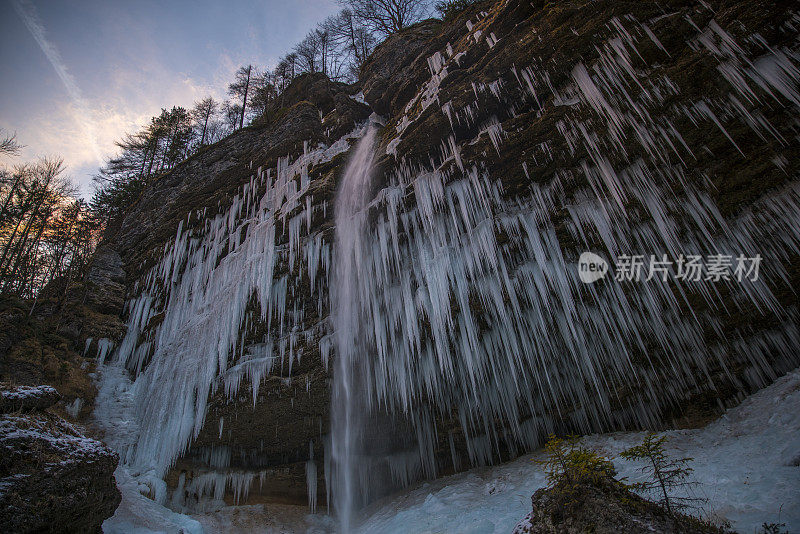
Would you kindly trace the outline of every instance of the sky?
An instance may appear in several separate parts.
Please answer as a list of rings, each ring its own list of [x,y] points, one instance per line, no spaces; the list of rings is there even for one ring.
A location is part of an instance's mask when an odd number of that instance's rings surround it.
[[[206,95],[222,99],[237,67],[251,63],[260,67],[270,67],[321,20],[339,10],[335,0],[127,0],[0,0],[0,127],[3,135],[16,133],[18,141],[25,146],[17,158],[4,157],[0,164],[11,165],[46,156],[62,156],[69,174],[85,199],[93,193],[92,178],[105,159],[116,154],[114,141],[141,128],[164,107],[189,106]]]

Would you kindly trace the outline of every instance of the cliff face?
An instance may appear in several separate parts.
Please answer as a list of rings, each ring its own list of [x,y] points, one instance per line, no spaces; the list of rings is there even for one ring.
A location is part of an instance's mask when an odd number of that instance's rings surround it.
[[[363,297],[359,316],[365,330],[364,382],[381,410],[364,464],[394,484],[510,457],[536,444],[547,432],[659,425],[730,402],[798,364],[797,306],[800,187],[798,14],[788,2],[693,2],[677,0],[665,3],[587,2],[489,2],[475,5],[447,22],[426,21],[386,40],[364,66],[357,89],[305,75],[286,91],[284,106],[263,122],[209,147],[152,184],[99,248],[90,281],[92,304],[125,317],[128,334],[101,342],[120,349],[108,366],[130,376],[105,381],[98,404],[127,391],[136,428],[127,459],[134,465],[155,468],[176,491],[174,507],[189,507],[193,498],[212,495],[242,502],[262,498],[295,501],[325,495],[329,464],[331,360],[337,357],[330,323],[335,193],[351,148],[372,111],[383,117],[363,257],[354,290]],[[576,261],[583,251],[596,251],[613,266],[622,256],[761,255],[761,281],[701,277],[697,281],[605,279],[592,286],[579,282]],[[100,422],[111,436],[118,431],[108,416]]]

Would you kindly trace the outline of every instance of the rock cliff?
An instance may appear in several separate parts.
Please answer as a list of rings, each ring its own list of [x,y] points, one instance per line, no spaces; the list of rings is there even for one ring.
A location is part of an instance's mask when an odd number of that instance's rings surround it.
[[[242,503],[262,499],[323,502],[329,466],[331,360],[336,357],[329,316],[335,194],[350,150],[373,111],[382,118],[363,274],[364,318],[371,352],[364,369],[383,419],[370,441],[372,476],[397,484],[510,457],[537,445],[547,432],[664,425],[695,412],[715,411],[798,364],[798,251],[800,247],[799,14],[788,2],[630,2],[599,1],[477,3],[447,21],[425,21],[389,38],[369,58],[355,87],[332,83],[320,75],[304,75],[285,91],[281,106],[258,123],[219,141],[156,180],[105,235],[89,277],[91,306],[126,320],[126,334],[93,333],[90,321],[81,334],[109,368],[124,369],[125,377],[106,382],[105,400],[126,390],[138,427],[130,461],[159,470],[175,493],[174,507],[185,508],[207,496]],[[703,276],[694,281],[606,279],[592,286],[578,282],[576,266],[580,253],[595,250],[612,265],[625,255],[762,257],[762,282]]]

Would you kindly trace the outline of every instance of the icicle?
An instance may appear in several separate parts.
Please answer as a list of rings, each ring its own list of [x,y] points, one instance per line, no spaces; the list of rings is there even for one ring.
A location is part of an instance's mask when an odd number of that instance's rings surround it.
[[[306,480],[307,486],[309,508],[312,514],[316,513],[317,499],[317,467],[314,458],[313,439],[309,444],[309,459],[305,465]]]

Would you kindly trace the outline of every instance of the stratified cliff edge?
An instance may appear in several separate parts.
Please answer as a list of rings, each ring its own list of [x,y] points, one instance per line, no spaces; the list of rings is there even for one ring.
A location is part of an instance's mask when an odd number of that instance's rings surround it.
[[[287,90],[283,106],[264,120],[204,150],[154,182],[102,240],[89,278],[88,305],[127,322],[126,334],[109,337],[86,321],[78,338],[105,361],[95,415],[128,464],[166,478],[174,508],[189,508],[208,497],[242,503],[261,499],[324,502],[329,465],[331,359],[336,357],[329,315],[335,193],[349,152],[373,112],[382,118],[373,196],[359,287],[369,357],[363,361],[370,394],[381,411],[364,465],[393,485],[507,458],[537,445],[548,432],[664,425],[734,402],[798,364],[797,259],[800,248],[799,14],[789,2],[601,2],[504,2],[476,4],[447,22],[425,21],[391,37],[372,53],[355,88],[330,82],[320,75],[304,75]],[[595,251],[613,265],[625,256],[667,257],[674,272],[680,255],[732,257],[729,279],[703,271],[697,280],[617,280],[613,274],[591,286],[578,279],[577,260],[583,251]],[[761,256],[760,280],[736,278],[735,260]]]

